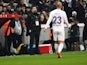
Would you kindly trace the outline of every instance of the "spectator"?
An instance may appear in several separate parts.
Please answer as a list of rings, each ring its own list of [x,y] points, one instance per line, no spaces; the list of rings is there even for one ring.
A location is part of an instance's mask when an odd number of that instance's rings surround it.
[[[8,22],[8,19],[0,18],[0,29],[7,20]],[[3,6],[1,4],[0,6],[0,14],[4,14],[3,10]]]
[[[11,9],[15,9],[17,5],[15,2],[15,0],[11,0],[9,3],[9,5],[13,8]]]
[[[21,1],[17,4],[20,6],[26,6],[24,2],[24,0],[19,0]]]
[[[21,6],[22,15],[23,14],[27,14],[26,7],[25,6]]]
[[[77,16],[77,12],[76,11],[72,11],[72,17],[76,23],[77,21],[78,23]]]
[[[22,15],[22,19],[25,20],[27,17],[28,12],[26,11],[26,7],[25,6],[21,6]]]
[[[74,22],[73,18],[70,18],[71,26],[70,30],[69,31],[69,38],[65,40],[66,46],[67,46],[67,50],[70,51],[72,47],[72,46],[74,43],[75,42],[79,42],[79,38],[80,32],[79,31],[79,27],[75,21]]]
[[[72,4],[71,2],[73,10],[77,9],[76,8],[77,1],[76,0],[72,0]]]
[[[0,5],[3,5],[4,4],[3,0],[0,0]]]
[[[83,1],[83,4],[84,10],[87,6],[87,5],[86,1]]]
[[[38,5],[39,4],[39,0],[29,0],[29,2],[33,5]]]
[[[48,13],[46,11],[42,11],[43,15],[47,18],[45,19],[48,20]]]
[[[49,1],[47,2],[45,2],[43,6],[43,11],[46,11],[48,14],[50,11],[50,6],[49,8],[50,2]]]
[[[3,11],[5,15],[7,13],[7,9],[6,6],[3,6]]]
[[[50,5],[50,9],[51,11],[55,9],[56,9],[55,1],[51,1]]]
[[[11,55],[10,49],[12,41],[13,41],[12,34],[13,36],[13,28],[11,20],[8,20],[3,26],[4,30],[5,42],[5,55]]]
[[[72,16],[72,12],[73,10],[71,6],[67,4],[69,3],[66,1],[64,1],[64,9],[66,12],[68,19]]]
[[[11,5],[8,5],[7,7],[7,11],[10,15],[12,13],[12,9]]]
[[[21,6],[17,5],[17,6],[15,10],[18,14],[22,15],[22,10]]]
[[[47,19],[45,17],[43,13],[41,13],[40,18],[41,25],[42,24],[46,24]]]
[[[66,10],[67,14],[68,20],[72,15],[73,8],[72,7],[68,5],[67,12]]]
[[[64,8],[64,12],[65,10],[67,13],[68,8],[68,4],[65,0],[63,3]]]
[[[76,9],[77,13],[77,18],[79,22],[85,22],[85,10],[83,6],[83,1],[81,0],[79,1],[79,5]]]

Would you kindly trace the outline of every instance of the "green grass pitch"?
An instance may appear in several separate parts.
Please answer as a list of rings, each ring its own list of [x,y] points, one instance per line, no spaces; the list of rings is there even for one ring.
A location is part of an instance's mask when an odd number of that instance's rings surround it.
[[[62,55],[63,57],[60,59],[59,60],[56,56],[56,54],[51,54],[37,55],[32,56],[28,55],[22,55],[14,56],[10,56],[0,57],[0,65],[87,65],[87,51],[81,51],[79,52],[63,52]]]

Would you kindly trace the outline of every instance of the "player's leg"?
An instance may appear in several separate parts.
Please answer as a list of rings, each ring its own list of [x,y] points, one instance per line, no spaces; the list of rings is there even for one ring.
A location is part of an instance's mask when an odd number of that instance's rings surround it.
[[[57,52],[58,58],[59,58],[63,57],[61,55],[62,49],[63,51],[65,37],[65,33],[62,31],[63,32],[59,32],[58,37],[58,41],[59,43]]]
[[[58,35],[57,37],[58,33],[54,31],[53,32],[53,36],[54,44],[55,52],[57,52],[58,46]]]
[[[61,54],[62,51],[64,46],[64,41],[60,41],[59,43],[57,52],[58,58],[61,58],[62,57]]]
[[[54,48],[55,48],[55,52],[57,52],[58,48],[58,41],[55,41]]]

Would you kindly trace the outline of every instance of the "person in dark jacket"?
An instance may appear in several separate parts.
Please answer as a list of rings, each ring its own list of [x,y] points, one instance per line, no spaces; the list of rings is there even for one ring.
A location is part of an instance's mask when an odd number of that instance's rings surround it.
[[[79,4],[77,8],[76,9],[77,13],[77,17],[78,21],[84,23],[85,21],[85,8],[83,6],[83,1],[79,1]]]
[[[26,6],[26,3],[25,5],[24,0],[19,0],[18,5],[21,6]]]
[[[39,54],[39,46],[38,48],[39,44],[39,38],[41,29],[41,25],[40,18],[37,12],[37,7],[36,6],[32,6],[31,11],[28,16],[26,23],[27,31],[27,35],[30,35],[30,53],[31,55],[35,54]],[[36,48],[34,49],[37,51],[32,50],[33,48],[33,44],[35,44]]]
[[[20,20],[20,16],[19,15],[18,16],[17,15],[15,19],[11,19],[9,24],[8,24],[8,28],[6,29],[6,32],[5,35],[8,35],[4,37],[6,38],[6,44],[8,44],[8,45],[6,45],[8,47],[8,50],[9,52],[11,54],[11,53],[15,53],[18,54],[20,51],[22,45],[24,45],[22,44],[22,21]],[[11,48],[11,45],[12,45],[12,48]],[[15,51],[14,50],[15,49]],[[13,45],[12,44],[13,44]],[[19,47],[20,47],[20,48]],[[14,49],[13,49],[14,48]]]
[[[67,50],[70,51],[71,49],[72,44],[75,42],[79,42],[79,38],[80,34],[79,27],[77,24],[78,23],[72,20],[70,20],[71,22],[71,27],[68,32],[69,32],[69,38],[65,40],[66,46],[67,46]]]

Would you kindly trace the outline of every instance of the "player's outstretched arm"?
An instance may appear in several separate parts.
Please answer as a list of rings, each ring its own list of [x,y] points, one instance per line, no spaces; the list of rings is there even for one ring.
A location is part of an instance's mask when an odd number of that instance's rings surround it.
[[[64,21],[68,28],[70,28],[70,27],[67,16],[65,12],[64,13]]]
[[[52,13],[50,13],[49,16],[48,20],[44,28],[44,32],[45,32],[47,28],[48,28],[50,23],[51,23],[52,19]]]

